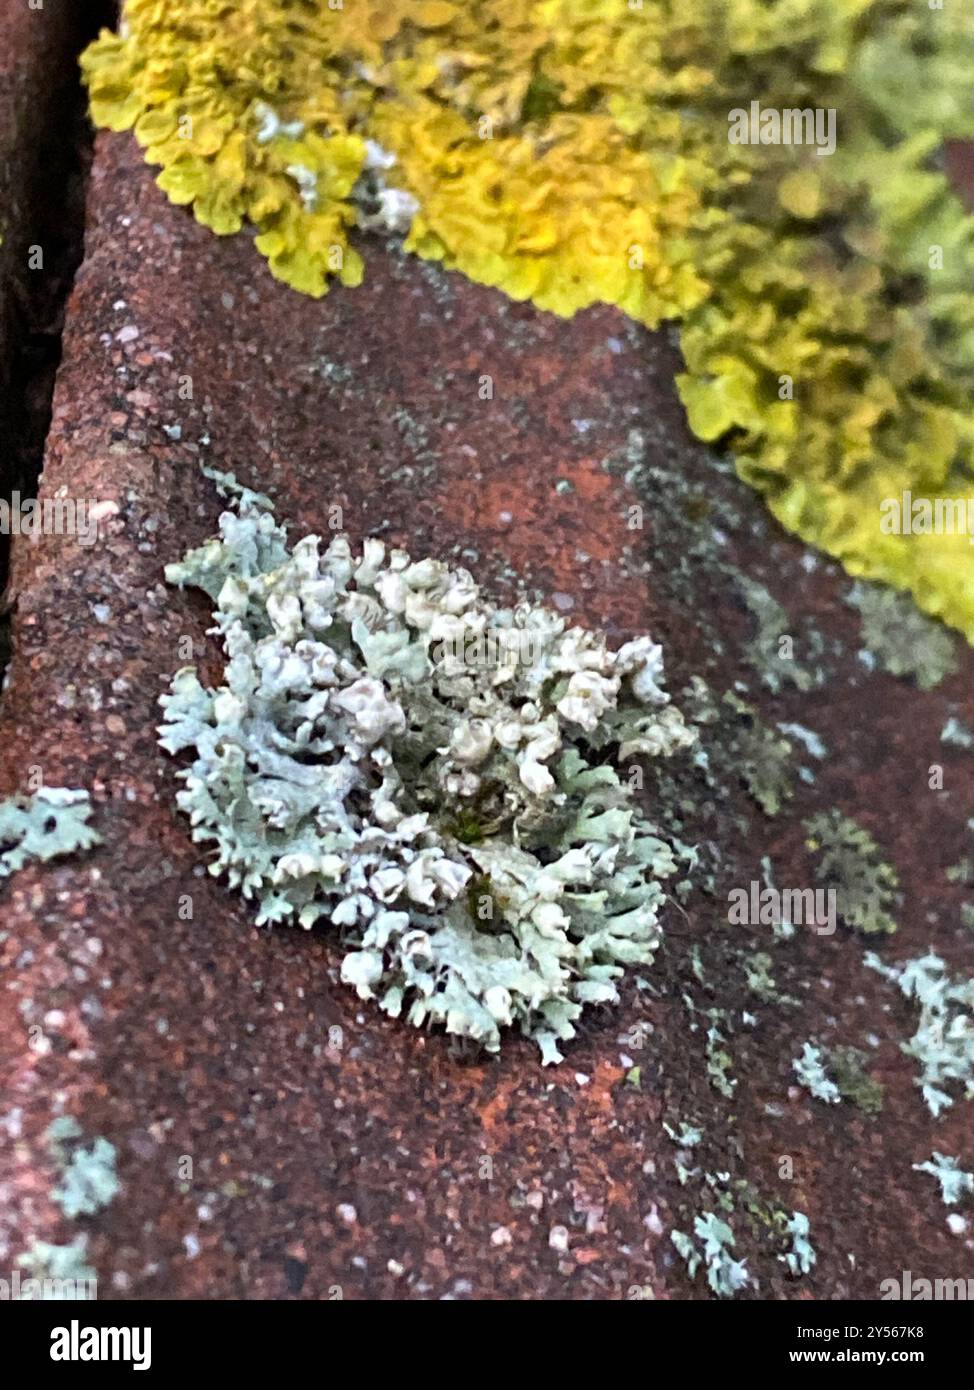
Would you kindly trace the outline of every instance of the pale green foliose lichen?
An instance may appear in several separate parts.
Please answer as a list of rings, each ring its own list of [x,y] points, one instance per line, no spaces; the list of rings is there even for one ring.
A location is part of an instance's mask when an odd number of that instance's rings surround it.
[[[695,1147],[702,1141],[704,1131],[699,1127],[682,1121],[678,1130],[664,1121],[663,1129],[671,1140],[680,1148],[689,1150]]]
[[[29,1250],[19,1255],[16,1261],[18,1267],[27,1270],[30,1278],[22,1283],[20,1297],[24,1301],[70,1301],[94,1298],[97,1285],[96,1271],[86,1263],[87,1237],[83,1234],[76,1237],[70,1244],[58,1245],[36,1240]]]
[[[707,1074],[714,1089],[727,1098],[732,1099],[739,1081],[731,1074],[732,1060],[731,1056],[723,1045],[728,1041],[719,1024],[726,1019],[726,1011],[719,1009],[712,1009],[707,1012],[712,1023],[706,1035]]]
[[[77,851],[85,851],[100,842],[100,836],[87,824],[92,810],[87,790],[49,787],[42,787],[29,796],[16,796],[0,801],[0,879],[15,873],[31,860],[43,862]]]
[[[839,1103],[841,1094],[835,1083],[828,1077],[822,1055],[819,1048],[810,1042],[806,1042],[800,1057],[793,1060],[792,1067],[799,1081],[814,1098],[830,1104]]]
[[[810,1224],[807,1216],[802,1212],[794,1211],[785,1226],[786,1234],[791,1237],[791,1249],[779,1255],[778,1259],[784,1263],[793,1277],[799,1277],[809,1273],[816,1262],[816,1253],[809,1240]]]
[[[708,1285],[719,1297],[729,1297],[751,1284],[751,1277],[745,1261],[734,1259],[731,1253],[736,1243],[732,1229],[713,1212],[694,1217],[694,1239],[679,1231],[671,1231],[671,1240],[678,1252],[686,1261],[689,1277],[694,1279],[701,1263],[705,1264]]]
[[[932,1159],[913,1166],[914,1171],[927,1173],[934,1177],[940,1185],[942,1199],[945,1205],[950,1206],[958,1205],[965,1195],[974,1194],[974,1174],[961,1169],[956,1158],[934,1151]]]
[[[974,1097],[974,979],[951,976],[944,961],[933,952],[897,966],[887,966],[872,951],[863,958],[867,965],[898,985],[903,994],[917,1004],[920,1014],[917,1032],[900,1047],[920,1064],[920,1074],[916,1081],[934,1118],[954,1104],[955,1097],[947,1088],[952,1087],[968,1098]]]
[[[556,1061],[585,1006],[613,1002],[625,967],[650,963],[659,941],[664,880],[678,869],[678,854],[641,813],[610,760],[665,756],[691,744],[694,737],[662,688],[662,650],[646,636],[611,652],[602,634],[572,627],[546,608],[524,604],[502,610],[486,600],[469,573],[368,540],[356,554],[345,537],[306,537],[291,547],[264,498],[210,472],[237,501],[220,519],[220,534],[166,570],[170,583],[198,587],[209,595],[226,656],[223,686],[207,689],[192,666],[178,671],[163,702],[162,746],[171,753],[192,752],[177,801],[192,823],[193,838],[216,849],[210,870],[257,903],[257,923],[332,924],[347,947],[340,974],[361,996],[418,1026],[430,1021],[496,1052],[505,1026],[537,1040],[545,1061]]]
[[[62,1116],[51,1123],[45,1136],[53,1160],[60,1171],[60,1183],[52,1193],[53,1199],[69,1219],[95,1214],[111,1203],[120,1189],[120,1183],[115,1171],[116,1149],[109,1141],[99,1135],[87,1149],[80,1143],[82,1130],[72,1116]]]
[[[941,742],[967,751],[974,750],[974,732],[953,715],[947,719],[941,732]]]

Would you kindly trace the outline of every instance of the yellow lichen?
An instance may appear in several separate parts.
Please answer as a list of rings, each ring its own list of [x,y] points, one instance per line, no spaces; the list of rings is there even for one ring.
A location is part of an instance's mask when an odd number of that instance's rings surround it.
[[[922,607],[974,637],[974,553],[965,532],[900,534],[881,525],[882,504],[907,492],[935,501],[974,494],[974,426],[969,405],[974,378],[974,220],[964,215],[936,163],[944,136],[974,136],[974,108],[967,91],[974,54],[974,20],[955,4],[936,11],[908,0],[364,0],[127,0],[120,35],[104,33],[82,59],[95,121],[117,130],[133,129],[169,196],[221,234],[251,223],[274,275],[306,293],[322,295],[330,277],[357,284],[363,267],[349,240],[360,179],[377,142],[389,185],[416,200],[406,247],[559,315],[607,302],[647,326],[678,319],[686,366],[678,384],[695,433],[733,448],[742,477],[761,491],[781,523],[841,559],[850,572],[911,590]],[[831,110],[838,121],[833,154],[809,144],[732,144],[728,121],[754,102],[765,110]]]
[[[697,199],[676,170],[651,154],[632,148],[607,116],[554,115],[540,132],[479,141],[458,114],[427,100],[406,111],[394,106],[378,114],[380,141],[396,153],[406,186],[418,197],[419,208],[406,241],[407,249],[457,268],[474,280],[498,287],[517,300],[531,299],[540,307],[566,316],[596,302],[612,303],[643,323],[680,315],[707,293],[679,241]]]

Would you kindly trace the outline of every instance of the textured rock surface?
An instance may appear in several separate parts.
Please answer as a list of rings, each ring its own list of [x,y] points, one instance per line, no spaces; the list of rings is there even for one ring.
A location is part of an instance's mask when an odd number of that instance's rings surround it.
[[[99,1],[83,8],[58,3],[32,9],[24,0],[0,0],[0,239],[0,482],[5,494],[22,483],[41,444],[54,369],[63,293],[78,258],[73,226],[81,212],[84,110],[76,72],[76,52],[111,7]]]
[[[89,786],[104,844],[86,858],[20,874],[0,890],[0,962],[10,986],[0,994],[0,1055],[5,1081],[0,1264],[40,1238],[66,1240],[85,1228],[102,1295],[210,1297],[625,1297],[634,1286],[677,1298],[697,1295],[669,1242],[669,1228],[691,1229],[701,1184],[679,1185],[662,1122],[700,1121],[707,1137],[690,1164],[744,1178],[780,1207],[808,1211],[819,1265],[798,1284],[739,1222],[739,1244],[767,1297],[877,1296],[879,1280],[909,1267],[915,1276],[971,1273],[971,1249],[947,1230],[935,1183],[910,1168],[937,1148],[969,1160],[969,1124],[961,1103],[934,1126],[897,1044],[913,1030],[910,1007],[861,962],[863,946],[846,930],[772,947],[769,929],[727,925],[726,887],[758,877],[760,856],[771,854],[779,886],[810,881],[800,819],[836,803],[868,826],[899,870],[903,892],[891,959],[936,947],[956,969],[974,970],[974,938],[958,921],[964,890],[943,877],[972,843],[970,755],[939,742],[948,713],[974,723],[974,652],[958,647],[958,673],[929,694],[863,666],[845,578],[769,525],[758,499],[688,438],[671,383],[677,360],[667,337],[637,331],[606,309],[563,323],[378,246],[366,247],[366,285],[313,303],[275,285],[242,238],[220,241],[164,202],[128,137],[100,137],[90,196],[86,260],[72,297],[43,489],[118,505],[96,546],[53,537],[14,547],[14,657],[0,711],[0,794],[25,787],[32,767],[49,783]],[[780,817],[766,821],[731,775],[706,824],[722,855],[716,894],[668,911],[669,942],[643,991],[630,983],[621,1009],[586,1019],[564,1065],[542,1071],[530,1043],[511,1042],[495,1064],[463,1063],[444,1041],[380,1017],[336,981],[341,948],[325,934],[254,931],[246,905],[203,874],[173,802],[175,765],[156,748],[157,698],[180,659],[179,638],[204,639],[204,605],[162,586],[163,565],[212,532],[220,503],[195,466],[201,455],[270,493],[299,532],[327,528],[336,505],[355,541],[372,532],[465,564],[500,597],[524,588],[621,639],[648,629],[665,642],[671,691],[698,671],[720,692],[740,679],[768,722],[796,720],[820,733],[830,754]],[[102,1215],[71,1226],[53,1205],[44,1131],[59,1107],[117,1146],[123,1192]],[[766,585],[791,614],[797,656],[819,635],[829,684],[809,694],[768,695],[743,656],[755,623],[727,575],[734,566]],[[790,1063],[807,1039],[864,1046],[887,1098],[879,1123],[851,1107],[817,1105],[795,1087]],[[759,1021],[729,1039],[737,1094],[723,1101],[706,1079],[703,1028],[691,1033],[684,995]],[[795,1006],[763,1005],[748,991],[739,958],[743,949],[771,949],[779,988]],[[928,790],[929,764],[944,764],[944,791]],[[779,1178],[781,1155],[793,1158],[793,1179]]]

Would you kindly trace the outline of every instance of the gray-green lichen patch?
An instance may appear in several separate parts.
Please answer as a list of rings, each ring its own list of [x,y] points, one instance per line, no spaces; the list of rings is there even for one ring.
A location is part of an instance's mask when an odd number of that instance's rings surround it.
[[[718,1211],[705,1211],[693,1217],[693,1238],[676,1229],[669,1236],[686,1263],[686,1271],[693,1280],[702,1265],[706,1266],[707,1282],[718,1297],[727,1298],[750,1286],[757,1290],[757,1280],[750,1274],[747,1263],[734,1258],[737,1236],[730,1222],[733,1218],[739,1233],[747,1225],[762,1248],[769,1246],[794,1280],[809,1274],[818,1260],[811,1244],[809,1218],[800,1211],[788,1212],[767,1202],[748,1180],[732,1180],[728,1173],[702,1173],[702,1183],[708,1205],[716,1205]],[[685,1176],[699,1176],[699,1170]]]
[[[967,751],[974,750],[974,732],[954,716],[950,716],[946,721],[941,732],[941,741],[950,746],[956,747]]]
[[[17,796],[0,801],[0,879],[11,875],[32,860],[43,862],[78,851],[86,851],[101,841],[97,832],[88,824],[91,808],[88,792],[82,789],[41,787],[30,796]]]
[[[804,822],[808,846],[817,856],[815,871],[817,881],[824,889],[835,889],[838,912],[847,925],[866,934],[890,934],[897,928],[890,911],[895,905],[899,881],[895,870],[882,858],[880,848],[869,832],[848,817],[834,809],[815,815]]]
[[[16,1262],[18,1268],[26,1270],[30,1278],[21,1282],[20,1297],[22,1301],[68,1301],[93,1299],[96,1295],[97,1281],[95,1270],[86,1263],[87,1238],[84,1234],[77,1236],[70,1244],[60,1245],[36,1240],[31,1248],[18,1256]]]
[[[856,583],[848,597],[849,604],[858,609],[867,659],[893,675],[913,678],[922,690],[931,690],[955,670],[955,640],[944,626],[922,614],[909,596],[877,585]]]
[[[751,1281],[746,1262],[735,1259],[731,1253],[736,1243],[736,1238],[730,1226],[712,1211],[694,1218],[694,1238],[675,1230],[671,1232],[671,1239],[678,1252],[686,1261],[689,1278],[694,1279],[701,1264],[705,1266],[708,1284],[714,1293],[721,1297],[731,1296],[748,1285]]]
[[[791,744],[763,722],[754,707],[732,690],[727,690],[719,700],[701,677],[695,676],[683,693],[684,707],[691,721],[707,731],[695,755],[710,790],[719,795],[730,782],[739,781],[767,817],[774,817],[793,795],[795,771]]]
[[[45,1136],[52,1159],[60,1174],[59,1184],[52,1193],[52,1197],[69,1219],[95,1214],[110,1203],[121,1188],[115,1169],[116,1150],[109,1141],[99,1135],[88,1148],[81,1144],[82,1130],[72,1116],[62,1116],[52,1122]]]
[[[503,610],[486,601],[468,572],[367,541],[359,555],[339,536],[323,551],[314,535],[290,546],[266,499],[207,469],[236,507],[221,516],[220,535],[166,569],[170,583],[200,587],[211,599],[227,657],[222,687],[206,689],[194,667],[178,671],[163,702],[162,744],[170,753],[193,752],[177,802],[192,822],[194,839],[216,846],[210,870],[258,902],[258,923],[333,924],[347,947],[341,976],[361,996],[418,1026],[430,1021],[496,1052],[502,1028],[513,1025],[538,1042],[545,1061],[556,1061],[585,1005],[614,1002],[626,966],[650,964],[658,942],[663,883],[693,852],[667,842],[642,815],[611,760],[656,759],[690,747],[695,737],[662,688],[662,650],[645,636],[611,652],[601,634],[567,626],[557,614],[528,602]]]
[[[724,698],[738,717],[733,744],[739,775],[749,793],[766,816],[773,817],[779,813],[783,804],[793,796],[794,768],[791,745],[762,722],[751,708],[729,691]]]
[[[789,1211],[767,1200],[751,1182],[745,1179],[731,1179],[729,1172],[709,1172],[698,1168],[690,1172],[682,1169],[681,1183],[685,1185],[692,1177],[698,1180],[701,1201],[707,1209],[693,1216],[693,1238],[678,1230],[671,1231],[671,1240],[686,1263],[689,1276],[693,1280],[702,1264],[706,1267],[708,1284],[720,1297],[729,1297],[749,1287],[759,1292],[759,1282],[748,1269],[745,1261],[736,1260],[732,1254],[741,1235],[749,1231],[759,1249],[783,1263],[794,1279],[809,1274],[818,1260],[810,1239],[810,1225],[807,1215],[800,1211]]]
[[[900,1047],[919,1063],[920,1073],[916,1081],[934,1118],[954,1104],[956,1091],[968,1099],[974,1096],[974,1028],[971,1021],[974,1014],[974,979],[951,976],[944,961],[933,952],[897,966],[885,964],[871,951],[864,958],[867,965],[897,985],[903,994],[917,1005],[920,1015],[916,1033]]]
[[[809,755],[817,760],[822,760],[827,757],[828,749],[821,737],[814,731],[797,722],[779,722],[777,726],[780,732],[791,740],[796,740],[802,743]]]
[[[791,1240],[791,1248],[778,1256],[779,1260],[785,1264],[790,1274],[795,1278],[808,1274],[817,1261],[816,1253],[809,1240],[810,1224],[807,1216],[799,1211],[794,1211],[786,1222],[785,1229]]]
[[[741,961],[748,989],[764,1002],[772,1003],[779,1000],[777,985],[772,973],[773,967],[772,957],[766,952],[753,952],[744,955]]]
[[[731,1073],[732,1059],[725,1046],[727,1039],[719,1024],[726,1019],[726,1011],[717,1009],[709,1011],[710,1024],[706,1036],[707,1072],[713,1087],[726,1098],[732,1098],[739,1081]]]
[[[974,857],[966,855],[945,870],[945,876],[948,882],[965,886],[974,886]]]
[[[885,1087],[870,1075],[867,1067],[868,1057],[862,1050],[851,1046],[839,1046],[828,1049],[828,1068],[843,1098],[849,1101],[865,1114],[875,1116],[883,1111],[885,1100]]]
[[[827,1073],[823,1056],[819,1048],[810,1042],[806,1042],[799,1058],[794,1059],[792,1065],[794,1073],[801,1084],[808,1090],[812,1097],[829,1104],[834,1104],[840,1102],[841,1096],[839,1088]]]
[[[793,628],[786,611],[762,584],[739,571],[731,570],[746,605],[756,622],[756,633],[744,646],[744,657],[758,673],[764,685],[775,695],[790,686],[804,693],[824,684],[825,676],[823,670],[812,671],[795,656]]]
[[[932,1159],[912,1166],[915,1171],[927,1173],[934,1177],[940,1185],[942,1199],[945,1205],[950,1206],[958,1205],[965,1196],[974,1194],[974,1174],[961,1169],[957,1159],[934,1151]]]
[[[727,1010],[719,1007],[700,1007],[686,987],[682,993],[682,1002],[689,1019],[688,1025],[690,1033],[696,1035],[704,1028],[706,1072],[711,1087],[727,1099],[732,1099],[739,1081],[732,1072],[733,1059],[727,1050],[728,1034],[734,1031],[733,1020]],[[704,975],[698,949],[696,945],[691,949],[691,966],[698,982],[710,993],[710,988]]]

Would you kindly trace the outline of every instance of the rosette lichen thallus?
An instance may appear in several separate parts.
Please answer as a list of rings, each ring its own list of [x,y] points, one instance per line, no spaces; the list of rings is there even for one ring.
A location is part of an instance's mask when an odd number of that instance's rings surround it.
[[[178,670],[165,697],[161,743],[171,754],[192,753],[177,798],[197,840],[214,846],[210,870],[257,904],[257,922],[330,926],[344,943],[341,978],[361,996],[418,1026],[430,1022],[495,1052],[507,1026],[537,1040],[545,1061],[557,1061],[585,1006],[613,1003],[625,968],[650,965],[659,942],[665,881],[692,852],[663,838],[643,813],[614,763],[637,756],[662,757],[692,744],[694,736],[662,688],[662,650],[645,635],[611,651],[601,633],[572,626],[544,607],[523,602],[507,609],[490,603],[468,572],[366,539],[359,553],[340,535],[324,548],[316,535],[290,545],[268,502],[225,475],[209,473],[234,498],[217,536],[166,569],[169,582],[207,593],[227,659],[220,688],[207,688],[193,666]]]

